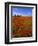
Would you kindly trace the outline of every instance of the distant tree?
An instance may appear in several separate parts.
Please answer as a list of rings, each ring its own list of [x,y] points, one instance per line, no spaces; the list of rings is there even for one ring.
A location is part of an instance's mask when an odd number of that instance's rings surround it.
[[[14,16],[16,16],[15,14]]]
[[[19,17],[22,15],[17,15]]]

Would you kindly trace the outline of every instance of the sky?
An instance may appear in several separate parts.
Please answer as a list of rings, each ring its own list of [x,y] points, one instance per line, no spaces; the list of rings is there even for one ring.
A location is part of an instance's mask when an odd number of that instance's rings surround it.
[[[13,16],[16,15],[28,16],[32,16],[32,8],[30,6],[29,8],[27,7],[23,8],[25,7],[20,8],[22,7],[12,7],[11,11],[12,9],[12,14]]]

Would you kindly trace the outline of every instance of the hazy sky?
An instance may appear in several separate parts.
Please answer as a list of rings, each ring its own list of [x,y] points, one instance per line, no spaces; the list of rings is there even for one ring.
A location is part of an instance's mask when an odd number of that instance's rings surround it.
[[[28,16],[32,16],[32,8],[28,7],[30,8],[24,7],[26,8],[22,7],[24,8],[18,7],[12,7],[12,15],[14,16],[15,15],[19,15]]]

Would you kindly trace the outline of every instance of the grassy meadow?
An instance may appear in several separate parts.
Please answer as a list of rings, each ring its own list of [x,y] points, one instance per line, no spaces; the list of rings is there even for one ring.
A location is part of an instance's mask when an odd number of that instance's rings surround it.
[[[16,37],[14,38],[19,37],[32,37],[32,16],[12,16],[11,21],[11,31],[12,37]]]

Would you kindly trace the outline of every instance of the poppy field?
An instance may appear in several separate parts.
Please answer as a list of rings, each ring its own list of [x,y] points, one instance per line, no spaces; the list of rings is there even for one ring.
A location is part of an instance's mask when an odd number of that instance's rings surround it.
[[[13,38],[20,37],[32,37],[32,16],[12,16],[11,19],[11,36],[12,38],[15,37]]]

